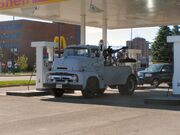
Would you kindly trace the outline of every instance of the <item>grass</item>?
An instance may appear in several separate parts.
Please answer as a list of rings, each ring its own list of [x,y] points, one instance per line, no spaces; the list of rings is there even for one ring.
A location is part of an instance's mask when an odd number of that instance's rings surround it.
[[[31,75],[32,73],[33,72],[19,72],[15,73],[15,75]],[[35,73],[33,73],[33,75],[35,75]]]
[[[12,80],[8,81],[0,81],[0,87],[14,86],[19,85],[28,85],[29,84],[29,80]],[[30,85],[35,85],[36,81],[35,80],[31,80]]]

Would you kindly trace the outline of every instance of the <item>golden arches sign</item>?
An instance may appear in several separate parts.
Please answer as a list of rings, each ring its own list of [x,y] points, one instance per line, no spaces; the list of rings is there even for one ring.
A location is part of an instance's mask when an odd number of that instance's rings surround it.
[[[30,7],[40,5],[52,3],[57,2],[67,1],[65,0],[0,0],[0,10],[3,10],[15,8]]]
[[[61,49],[65,49],[67,47],[67,43],[65,37],[64,36],[60,36],[60,40],[59,42],[59,37],[57,35],[54,39],[55,44],[56,43],[60,42],[60,47]]]

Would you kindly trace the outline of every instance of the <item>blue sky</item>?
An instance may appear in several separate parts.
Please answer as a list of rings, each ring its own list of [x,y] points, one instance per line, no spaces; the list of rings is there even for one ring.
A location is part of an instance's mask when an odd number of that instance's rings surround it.
[[[108,30],[108,45],[115,46],[122,46],[126,45],[126,41],[131,39],[131,29],[116,29],[114,30]],[[138,37],[142,37],[146,39],[147,41],[152,42],[153,42],[157,33],[159,28],[157,27],[147,27],[145,28],[133,28],[132,31],[132,38]],[[89,44],[97,45],[100,39],[102,39],[102,30],[99,28],[87,27],[86,30],[86,43]],[[13,19],[13,17],[11,16],[0,15],[0,21],[14,20]],[[21,19],[23,18],[17,17],[15,17],[16,21],[17,19]]]

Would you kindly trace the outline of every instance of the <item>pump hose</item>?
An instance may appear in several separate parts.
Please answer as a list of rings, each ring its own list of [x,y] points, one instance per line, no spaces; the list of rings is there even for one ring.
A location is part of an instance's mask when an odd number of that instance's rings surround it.
[[[28,92],[29,90],[30,83],[32,79],[33,73],[35,73],[36,69],[36,67],[34,67],[32,72],[30,76],[30,78],[28,82]]]

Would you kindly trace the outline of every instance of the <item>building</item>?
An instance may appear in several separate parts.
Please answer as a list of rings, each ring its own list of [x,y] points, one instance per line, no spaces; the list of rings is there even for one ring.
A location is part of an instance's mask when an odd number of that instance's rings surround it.
[[[128,48],[128,54],[130,58],[133,58],[140,62],[142,66],[147,66],[149,62],[149,42],[144,39],[145,38],[141,38],[137,37],[139,38],[135,38],[131,41],[127,41],[126,44]]]
[[[59,35],[64,36],[68,45],[73,44],[79,44],[80,42],[80,26],[76,25],[67,24],[61,23],[48,23],[31,21],[23,20],[16,20],[14,21],[10,21],[0,22],[0,49],[1,49],[3,54],[0,54],[0,61],[6,65],[8,61],[12,61],[14,62],[17,57],[17,56],[24,55],[28,57],[28,62],[29,68],[32,68],[35,63],[35,48],[31,48],[31,42],[34,41],[54,41],[54,37]]]

